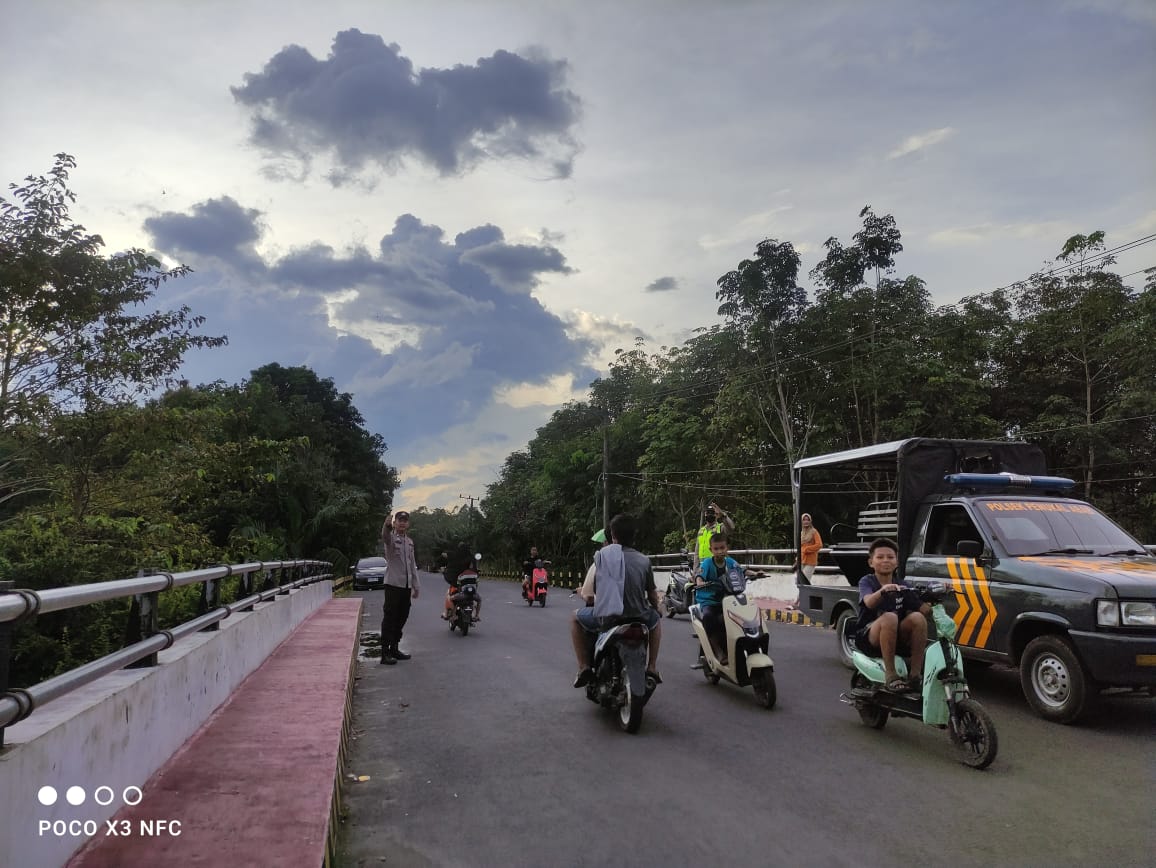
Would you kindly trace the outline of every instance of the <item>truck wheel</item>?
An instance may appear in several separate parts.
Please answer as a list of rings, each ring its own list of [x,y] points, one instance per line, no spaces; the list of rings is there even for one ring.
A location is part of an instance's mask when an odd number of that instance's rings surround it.
[[[852,634],[849,630],[849,621],[857,620],[857,613],[852,610],[845,610],[838,617],[835,626],[840,661],[848,669],[854,669],[852,654],[854,648]]]
[[[1029,703],[1040,716],[1053,722],[1073,723],[1090,708],[1093,696],[1088,679],[1069,640],[1060,635],[1046,634],[1033,639],[1027,646],[1020,661],[1020,676],[1022,689]]]

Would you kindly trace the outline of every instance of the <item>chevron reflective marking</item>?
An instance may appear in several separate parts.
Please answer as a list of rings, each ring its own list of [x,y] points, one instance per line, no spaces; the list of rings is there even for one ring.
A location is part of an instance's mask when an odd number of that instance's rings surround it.
[[[974,642],[969,640],[969,636],[974,640],[976,630],[983,615],[983,608],[976,590],[976,581],[972,578],[970,570],[971,563],[968,559],[959,558],[959,568],[963,585],[968,597],[972,610],[960,635],[960,642],[965,645],[974,646]]]
[[[959,636],[959,640],[962,645],[962,636],[963,624],[970,614],[971,607],[961,581],[959,570],[959,558],[950,557],[946,559],[952,586],[957,596],[958,607],[953,616]]]
[[[986,612],[976,642],[976,647],[986,648],[990,634],[998,613],[990,594],[989,582],[984,570],[978,563],[973,563],[973,568],[977,577],[979,589],[986,607]]]

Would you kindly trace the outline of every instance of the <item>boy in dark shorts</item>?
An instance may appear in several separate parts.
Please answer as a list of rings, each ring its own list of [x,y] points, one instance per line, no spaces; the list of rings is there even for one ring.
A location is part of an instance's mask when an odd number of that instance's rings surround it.
[[[859,581],[859,616],[855,642],[860,651],[873,656],[881,656],[884,664],[886,690],[901,692],[921,685],[927,637],[926,615],[930,612],[930,605],[921,603],[915,591],[902,579],[895,576],[898,565],[898,547],[892,540],[880,538],[869,546],[868,566],[873,570]],[[906,681],[896,675],[895,660],[897,652],[910,657],[909,677]]]

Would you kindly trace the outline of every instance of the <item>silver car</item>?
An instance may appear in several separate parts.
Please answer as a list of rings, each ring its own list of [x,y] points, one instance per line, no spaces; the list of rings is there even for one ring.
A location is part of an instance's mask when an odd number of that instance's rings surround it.
[[[387,568],[387,561],[381,557],[374,556],[360,559],[356,565],[353,576],[353,590],[370,590],[384,587]]]

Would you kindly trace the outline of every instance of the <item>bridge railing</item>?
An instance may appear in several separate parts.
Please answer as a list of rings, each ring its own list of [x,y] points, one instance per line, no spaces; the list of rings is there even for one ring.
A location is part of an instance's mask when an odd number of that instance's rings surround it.
[[[237,612],[250,611],[257,604],[314,583],[332,578],[330,562],[314,560],[292,560],[224,565],[177,573],[160,572],[153,575],[37,591],[0,586],[0,748],[3,744],[4,728],[31,715],[36,709],[110,673],[127,667],[157,665],[157,654],[193,632],[217,630],[221,621]],[[132,598],[128,635],[131,645],[28,688],[10,688],[8,678],[13,628],[20,621],[42,614],[123,598]],[[204,613],[171,629],[159,629],[159,594],[165,590],[197,584],[202,586],[201,607]],[[230,577],[240,577],[240,598],[230,604],[220,604],[221,582]],[[259,590],[255,588],[257,575],[263,576]]]
[[[728,551],[728,555],[743,563],[748,567],[756,570],[789,574],[795,572],[794,561],[796,554],[795,549],[782,548],[778,549],[737,549]],[[684,552],[675,552],[651,555],[655,571],[672,571],[682,569]],[[841,575],[837,566],[821,565],[816,568],[816,574]],[[829,549],[825,548],[820,551],[820,555],[829,553]]]

